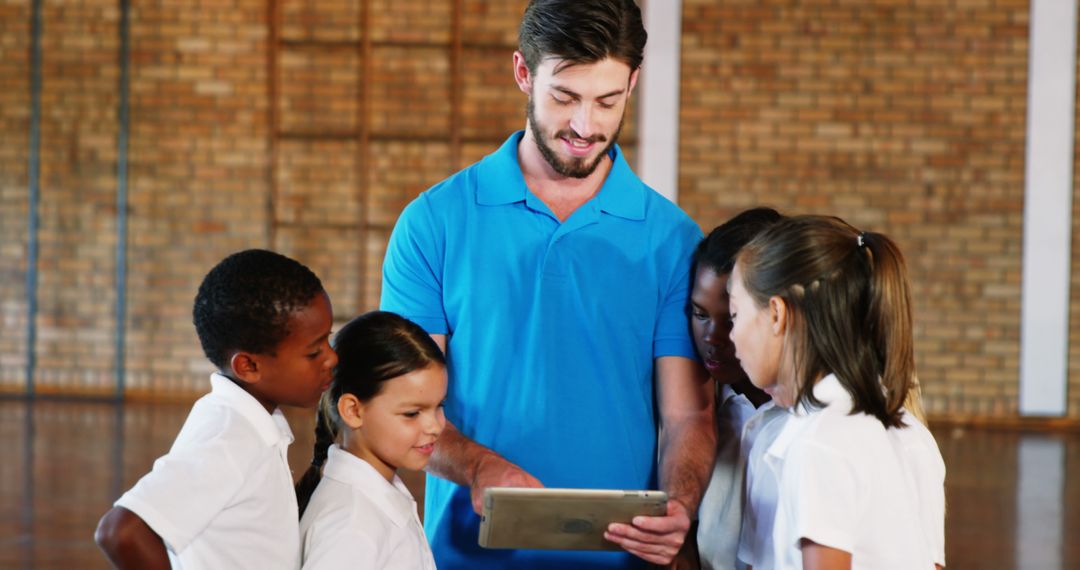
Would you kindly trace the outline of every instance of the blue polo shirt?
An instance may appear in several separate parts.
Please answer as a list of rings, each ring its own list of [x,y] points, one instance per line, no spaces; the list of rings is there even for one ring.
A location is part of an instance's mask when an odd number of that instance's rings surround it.
[[[524,132],[513,134],[499,150],[421,194],[402,213],[392,233],[384,262],[381,308],[407,316],[433,334],[448,334],[449,389],[445,414],[463,434],[517,464],[550,487],[657,489],[657,414],[653,381],[653,360],[664,355],[696,358],[686,316],[691,252],[701,238],[700,229],[682,210],[646,186],[631,170],[617,146],[612,152],[613,165],[600,191],[562,223],[526,186],[516,152]],[[468,489],[429,475],[426,489],[425,526],[439,568],[627,568],[641,565],[627,553],[485,550],[477,545],[479,517],[472,511]]]

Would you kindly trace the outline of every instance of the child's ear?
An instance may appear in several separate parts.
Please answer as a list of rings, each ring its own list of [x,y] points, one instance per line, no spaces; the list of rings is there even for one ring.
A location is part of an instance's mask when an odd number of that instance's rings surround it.
[[[772,296],[769,300],[769,315],[774,335],[781,336],[785,333],[787,327],[788,313],[785,301],[780,296]]]
[[[341,396],[338,401],[337,406],[338,413],[344,425],[352,429],[357,429],[362,427],[365,408],[364,404],[355,395],[346,393]]]
[[[247,352],[239,351],[234,354],[230,360],[230,366],[233,377],[246,383],[253,384],[257,383],[261,378],[261,372],[258,360],[255,356]]]

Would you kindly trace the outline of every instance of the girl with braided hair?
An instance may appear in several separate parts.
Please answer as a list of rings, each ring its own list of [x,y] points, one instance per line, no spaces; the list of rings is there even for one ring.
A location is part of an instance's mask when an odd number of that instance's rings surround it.
[[[393,312],[373,311],[353,319],[334,337],[334,347],[339,356],[332,383],[319,408],[312,465],[297,484],[303,568],[404,568],[432,569],[436,568],[417,513],[416,503],[396,473],[399,468],[424,469],[445,426],[443,403],[448,385],[443,353],[423,328]]]

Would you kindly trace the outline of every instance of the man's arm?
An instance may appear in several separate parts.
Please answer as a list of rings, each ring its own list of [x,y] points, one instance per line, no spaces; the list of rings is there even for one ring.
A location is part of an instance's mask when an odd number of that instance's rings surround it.
[[[614,524],[609,527],[606,537],[632,553],[652,563],[665,565],[671,562],[683,544],[708,482],[715,458],[716,442],[714,415],[713,382],[697,361],[680,357],[662,357],[656,360],[656,381],[661,424],[660,443],[660,487],[669,494],[668,513],[663,517],[635,517],[632,525]]]
[[[714,401],[715,390],[713,381],[699,363],[690,359],[678,357],[662,357],[657,361],[659,405],[661,418],[660,455],[660,486],[673,498],[682,503],[691,519],[696,519],[697,510],[710,479],[717,448]]]
[[[165,546],[161,538],[136,514],[122,507],[114,507],[103,516],[95,532],[95,541],[113,565],[120,569],[170,569],[170,563]]]
[[[494,451],[471,440],[460,432],[451,422],[447,421],[446,426],[425,469],[429,473],[463,486],[468,486],[474,511],[479,514],[482,510],[484,490],[490,487],[498,486],[515,487],[544,487],[540,481],[516,465],[508,461]],[[446,335],[433,334],[432,337],[445,354],[446,350]]]

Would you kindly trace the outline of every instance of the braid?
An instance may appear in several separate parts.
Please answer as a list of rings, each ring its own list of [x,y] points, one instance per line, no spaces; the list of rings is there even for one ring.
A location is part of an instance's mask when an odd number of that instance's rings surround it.
[[[315,431],[315,439],[312,462],[299,481],[295,484],[299,515],[302,516],[321,478],[321,469],[327,459],[330,446],[334,443],[336,436],[333,426],[330,412],[327,408],[330,404],[330,400],[325,394],[318,407]]]

